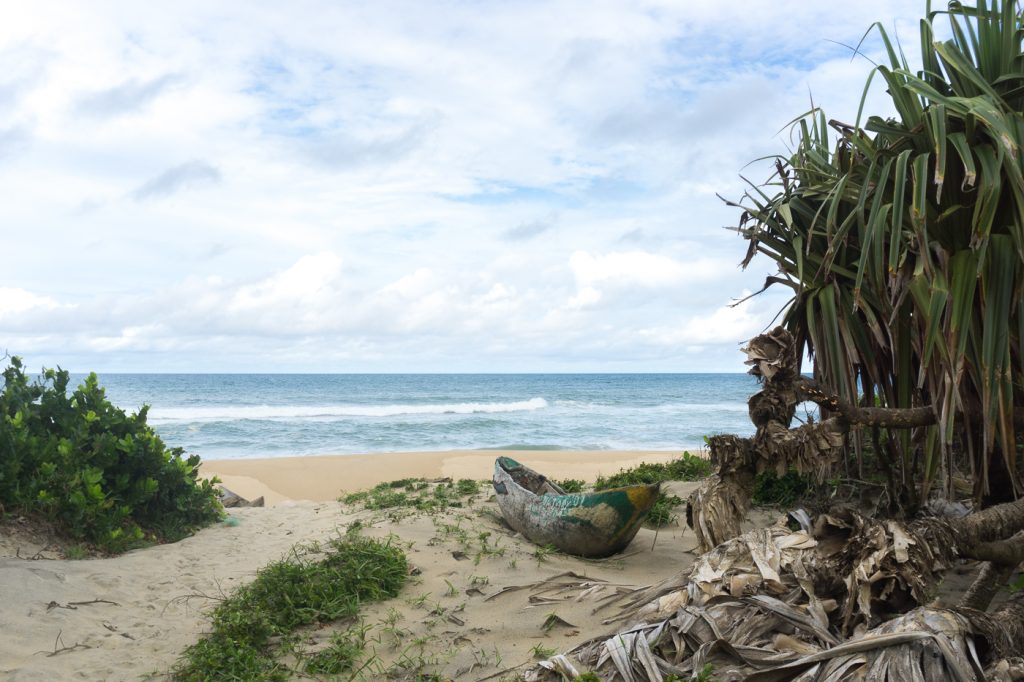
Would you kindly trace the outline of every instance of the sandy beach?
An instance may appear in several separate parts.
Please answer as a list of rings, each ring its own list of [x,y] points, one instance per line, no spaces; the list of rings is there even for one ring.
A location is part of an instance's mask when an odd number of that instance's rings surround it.
[[[268,506],[287,500],[327,501],[337,499],[340,494],[368,488],[382,482],[408,477],[488,480],[492,476],[495,457],[509,456],[555,479],[573,478],[593,482],[600,475],[608,475],[644,462],[663,463],[678,457],[679,452],[632,450],[628,451],[542,450],[493,450],[489,449],[293,457],[232,459],[203,461],[201,470],[204,476],[217,476],[227,488],[248,499],[264,496]]]
[[[623,554],[604,561],[588,561],[562,555],[547,555],[502,525],[488,485],[464,508],[431,514],[402,509],[373,512],[336,501],[340,493],[403,477],[488,479],[497,451],[479,451],[217,461],[204,463],[203,473],[221,477],[232,490],[246,497],[264,495],[273,507],[229,509],[229,519],[178,543],[139,549],[118,557],[72,561],[60,558],[59,548],[12,522],[0,529],[0,584],[3,588],[0,652],[0,677],[12,680],[133,680],[163,676],[188,645],[196,641],[207,625],[206,615],[219,596],[253,577],[260,567],[287,554],[295,544],[328,539],[359,520],[369,536],[388,537],[401,544],[416,570],[398,598],[366,607],[360,617],[369,629],[368,650],[375,662],[363,677],[376,680],[386,669],[400,678],[422,665],[451,679],[477,680],[510,673],[530,663],[537,648],[560,650],[615,628],[604,621],[615,614],[614,608],[594,612],[602,598],[672,576],[692,562],[693,536],[682,522],[654,532],[644,528]],[[508,454],[557,478],[591,479],[637,463],[670,460],[673,452],[516,451]],[[305,633],[311,642],[327,641],[332,627]],[[673,491],[683,497],[696,484],[672,484]],[[561,619],[554,627],[544,628],[552,613]]]

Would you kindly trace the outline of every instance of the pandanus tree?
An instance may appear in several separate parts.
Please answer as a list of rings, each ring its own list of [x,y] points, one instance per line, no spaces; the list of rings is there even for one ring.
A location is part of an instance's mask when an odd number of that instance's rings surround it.
[[[778,162],[770,186],[749,192],[738,232],[750,243],[744,266],[757,254],[767,255],[779,268],[766,284],[793,289],[781,323],[813,360],[814,379],[846,405],[907,410],[908,423],[866,424],[850,451],[860,453],[861,442],[874,447],[871,463],[882,471],[896,504],[912,514],[940,483],[951,495],[960,474],[970,483],[978,503],[1006,501],[1018,495],[1017,435],[1024,420],[1024,66],[1021,19],[1014,2],[981,2],[974,8],[952,2],[944,12],[930,11],[920,25],[921,69],[913,70],[881,25],[876,25],[890,62],[874,69],[865,91],[882,80],[896,113],[894,117],[869,116],[850,125],[829,119],[818,109],[796,122],[794,152]],[[950,39],[936,42],[932,24],[943,14],[949,19]]]
[[[875,26],[889,60],[875,68],[867,87],[883,82],[896,114],[837,122],[816,109],[794,122],[794,145],[766,186],[754,187],[737,206],[743,211],[738,231],[749,243],[744,266],[761,253],[778,266],[764,286],[786,286],[793,292],[777,328],[753,338],[744,350],[763,388],[749,400],[754,437],[714,436],[709,445],[717,473],[690,497],[687,516],[704,554],[688,572],[634,594],[620,616],[632,622],[609,639],[591,641],[570,652],[580,663],[630,679],[661,680],[668,674],[696,676],[709,661],[725,679],[790,680],[1017,679],[1024,671],[1008,662],[1024,655],[1024,591],[987,613],[994,591],[1024,559],[1024,510],[1016,451],[1024,422],[1024,27],[1015,2],[979,0],[974,8],[951,2],[944,11],[929,11],[920,25],[921,65],[914,70],[880,24]],[[820,515],[792,514],[801,530],[779,526],[739,533],[755,473],[793,468],[823,479],[852,466],[877,469],[889,497],[881,518],[838,507]],[[926,606],[946,569],[963,557],[983,560],[974,584],[953,609]],[[960,497],[973,496],[973,511],[956,517],[920,513],[932,497]],[[821,420],[793,427],[796,406],[807,399],[822,407]],[[571,659],[562,656],[543,665],[574,678]],[[938,42],[933,29],[940,16],[949,20],[950,38]],[[814,360],[809,379],[800,364],[805,353]]]

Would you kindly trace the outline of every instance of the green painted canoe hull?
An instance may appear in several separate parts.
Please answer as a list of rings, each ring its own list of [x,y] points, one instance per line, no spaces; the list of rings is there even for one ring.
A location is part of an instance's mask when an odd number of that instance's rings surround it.
[[[605,557],[621,551],[632,541],[659,495],[659,485],[635,485],[595,492],[574,494],[565,493],[545,477],[508,457],[500,457],[496,459],[493,481],[499,507],[507,523],[534,543],[544,546],[553,545],[564,553],[586,557]]]

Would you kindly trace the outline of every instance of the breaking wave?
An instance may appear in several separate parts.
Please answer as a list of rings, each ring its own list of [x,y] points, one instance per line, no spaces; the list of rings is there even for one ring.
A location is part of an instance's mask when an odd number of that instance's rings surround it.
[[[488,403],[354,405],[338,405],[316,406],[289,405],[177,407],[151,410],[149,421],[154,424],[180,422],[223,422],[243,420],[326,420],[353,417],[390,417],[408,415],[453,415],[504,413],[541,410],[548,407],[548,403],[544,398],[536,397],[523,401]]]

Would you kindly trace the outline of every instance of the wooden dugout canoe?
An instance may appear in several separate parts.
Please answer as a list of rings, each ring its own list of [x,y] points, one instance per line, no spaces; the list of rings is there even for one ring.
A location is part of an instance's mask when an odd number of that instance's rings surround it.
[[[544,476],[507,457],[500,457],[496,459],[493,481],[498,504],[507,523],[537,545],[553,545],[565,553],[587,557],[605,557],[623,550],[634,537],[660,494],[659,485],[636,485],[586,493],[567,493]]]

